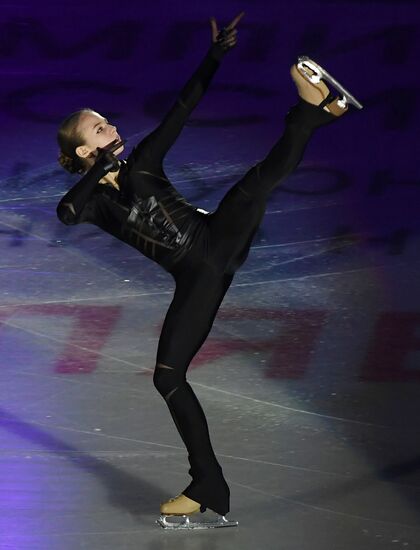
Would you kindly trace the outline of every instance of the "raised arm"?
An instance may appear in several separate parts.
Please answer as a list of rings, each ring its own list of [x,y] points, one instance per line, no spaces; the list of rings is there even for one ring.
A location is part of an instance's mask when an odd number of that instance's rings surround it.
[[[212,43],[203,60],[181,91],[177,100],[156,129],[142,140],[133,152],[137,156],[144,155],[153,164],[160,165],[164,157],[179,135],[189,116],[199,102],[210,83],[225,53],[236,45],[237,24],[243,16],[243,11],[226,27],[219,32],[215,19],[211,17],[212,35]]]

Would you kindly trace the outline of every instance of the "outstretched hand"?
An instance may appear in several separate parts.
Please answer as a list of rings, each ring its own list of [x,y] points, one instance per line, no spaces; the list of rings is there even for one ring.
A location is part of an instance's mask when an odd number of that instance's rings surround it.
[[[242,12],[234,18],[226,27],[223,27],[219,32],[217,25],[216,19],[212,16],[210,20],[212,31],[212,42],[215,43],[220,44],[225,51],[229,50],[235,46],[237,41],[237,31],[236,27],[237,25],[244,15],[244,12]]]

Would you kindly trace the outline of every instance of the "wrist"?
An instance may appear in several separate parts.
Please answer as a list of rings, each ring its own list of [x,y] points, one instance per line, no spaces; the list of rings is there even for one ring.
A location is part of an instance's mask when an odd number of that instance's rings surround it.
[[[225,50],[221,44],[217,42],[213,42],[211,45],[210,50],[211,57],[216,60],[219,61],[223,58],[227,51],[228,50]]]
[[[109,170],[107,170],[105,166],[100,162],[94,162],[87,167],[86,173],[88,173],[95,177],[97,179],[99,179],[103,177],[107,174]]]
[[[111,152],[106,150],[107,149],[102,149],[98,155],[95,164],[101,166],[105,173],[110,172],[116,172],[119,168],[119,161],[117,157]]]

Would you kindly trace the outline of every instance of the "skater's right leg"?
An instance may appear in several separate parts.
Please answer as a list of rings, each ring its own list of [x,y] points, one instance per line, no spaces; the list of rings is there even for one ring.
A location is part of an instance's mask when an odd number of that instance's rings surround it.
[[[285,117],[286,125],[282,135],[265,158],[254,166],[234,185],[227,192],[221,201],[217,209],[209,218],[210,238],[209,250],[211,255],[210,261],[227,272],[234,272],[242,265],[246,258],[254,236],[264,215],[267,201],[272,190],[282,182],[297,166],[302,158],[308,142],[316,127],[323,124],[327,124],[337,117],[319,107],[300,99],[299,103],[292,108]]]
[[[267,198],[271,191],[297,167],[301,160],[310,138],[316,129],[331,123],[347,112],[348,106],[342,109],[337,105],[338,97],[334,97],[327,86],[322,80],[316,84],[308,81],[301,73],[294,64],[289,71],[297,89],[300,101],[290,109],[285,118],[286,125],[283,134],[265,158],[250,170],[245,176],[242,181],[237,184],[242,192],[253,197],[263,197]]]
[[[348,106],[341,109],[337,104],[339,98],[334,96],[322,80],[316,84],[307,80],[294,64],[289,71],[296,86],[299,97],[298,103],[292,107],[285,117],[286,125],[283,134],[273,147],[264,160],[258,163],[252,168],[247,173],[228,193],[227,201],[232,202],[232,195],[244,194],[255,199],[266,200],[271,191],[295,169],[301,160],[309,140],[315,130],[320,127],[334,122],[348,110]],[[304,71],[309,74],[313,71],[309,68]]]
[[[316,128],[326,125],[336,120],[342,114],[348,110],[337,107],[336,101],[323,81],[315,85],[304,78],[294,65],[290,72],[298,91],[300,101],[290,109],[285,118],[285,128],[282,135],[265,158],[250,169],[226,194],[210,219],[210,244],[215,242],[215,246],[210,246],[215,264],[222,266],[228,272],[237,270],[246,258],[254,235],[263,217],[267,200],[273,189],[295,170],[302,158],[307,145]]]
[[[254,198],[267,200],[272,190],[276,187],[296,169],[302,159],[309,141],[315,130],[319,127],[333,122],[337,117],[321,108],[300,98],[299,102],[290,109],[285,118],[285,127],[282,135],[274,145],[264,159],[251,168],[241,181],[236,184],[242,193]]]

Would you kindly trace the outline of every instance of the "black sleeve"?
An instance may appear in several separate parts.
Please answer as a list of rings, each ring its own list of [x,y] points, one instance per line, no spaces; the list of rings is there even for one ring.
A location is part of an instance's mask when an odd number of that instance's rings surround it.
[[[146,163],[159,167],[161,164],[165,155],[178,137],[190,114],[203,96],[220,64],[222,58],[226,52],[219,44],[213,43],[201,63],[183,88],[179,95],[177,100],[156,129],[142,140],[138,146],[134,149],[133,154],[137,157],[141,155]]]
[[[58,218],[65,224],[68,225],[76,224],[85,205],[90,198],[94,189],[100,180],[107,172],[101,164],[96,163],[92,167],[63,197],[58,204],[56,209]]]

